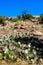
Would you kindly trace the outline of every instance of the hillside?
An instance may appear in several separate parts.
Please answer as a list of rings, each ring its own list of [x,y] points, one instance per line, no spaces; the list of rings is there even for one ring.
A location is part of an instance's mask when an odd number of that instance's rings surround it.
[[[32,64],[30,65],[34,64],[32,65],[39,64],[43,64],[43,24],[39,24],[38,20],[37,19],[37,18],[29,20],[25,19],[27,20],[17,19],[13,19],[13,21],[11,17],[9,21],[9,18],[6,19],[6,17],[4,21],[3,18],[2,20],[3,16],[0,20],[0,64],[9,65],[9,64],[12,65],[10,64],[17,65],[26,65],[30,64],[28,65]],[[10,61],[11,63],[12,64],[9,63]]]
[[[4,34],[6,34],[4,35],[13,33],[22,32],[27,32],[27,33],[36,35],[43,36],[43,23],[42,25],[40,24],[35,23],[37,22],[33,22],[29,20],[25,21],[12,22],[11,22],[7,20],[5,21],[4,21],[6,25],[4,26],[3,27],[0,23],[0,36]]]

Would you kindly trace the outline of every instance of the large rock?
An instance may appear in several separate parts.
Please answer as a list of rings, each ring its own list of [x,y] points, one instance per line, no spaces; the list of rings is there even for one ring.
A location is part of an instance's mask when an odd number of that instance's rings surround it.
[[[33,34],[35,35],[42,36],[43,34],[42,32],[38,31],[34,31]]]

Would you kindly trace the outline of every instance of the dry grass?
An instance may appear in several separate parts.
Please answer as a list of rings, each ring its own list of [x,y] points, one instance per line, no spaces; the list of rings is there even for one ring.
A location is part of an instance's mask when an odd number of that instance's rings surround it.
[[[37,65],[35,63],[31,64],[32,63],[28,63],[28,61],[24,60],[13,62],[9,62],[9,63],[3,60],[4,61],[0,62],[0,65]],[[43,61],[39,64],[42,65],[43,65]]]
[[[3,60],[4,61],[0,62],[0,65],[28,65],[28,62],[24,61],[18,62],[11,62],[9,63]]]

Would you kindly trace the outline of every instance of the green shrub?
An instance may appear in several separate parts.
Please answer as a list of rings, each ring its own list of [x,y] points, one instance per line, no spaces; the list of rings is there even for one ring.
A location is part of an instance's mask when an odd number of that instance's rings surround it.
[[[19,25],[19,24],[18,20],[16,23],[15,21],[15,26]]]
[[[4,54],[0,53],[0,62],[3,58],[3,55]]]
[[[31,39],[30,36],[23,32],[24,33],[19,33],[10,35],[6,35],[0,38],[0,45],[2,48],[1,51],[2,51],[2,55],[0,52],[0,59],[4,58],[4,55],[8,61],[9,60],[13,61],[17,59],[18,58],[32,61],[36,62],[38,59],[38,63],[41,57],[41,55],[39,55],[41,50],[41,54],[43,52],[43,48],[35,47],[37,46],[32,46],[32,43],[28,41],[31,41],[28,39]],[[2,46],[4,46],[3,48]],[[33,40],[33,39],[32,38],[32,40]],[[19,62],[19,61],[18,60],[18,62]]]
[[[28,14],[23,14],[22,17],[23,20],[31,20],[32,19],[32,15]]]

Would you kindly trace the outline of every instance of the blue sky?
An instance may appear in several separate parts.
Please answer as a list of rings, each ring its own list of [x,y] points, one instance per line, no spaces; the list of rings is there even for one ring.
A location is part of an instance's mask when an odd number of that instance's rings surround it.
[[[21,15],[21,14],[23,10],[27,10],[28,12],[29,13],[35,16],[39,16],[42,12],[43,14],[43,0],[0,0],[0,16],[14,16]]]

